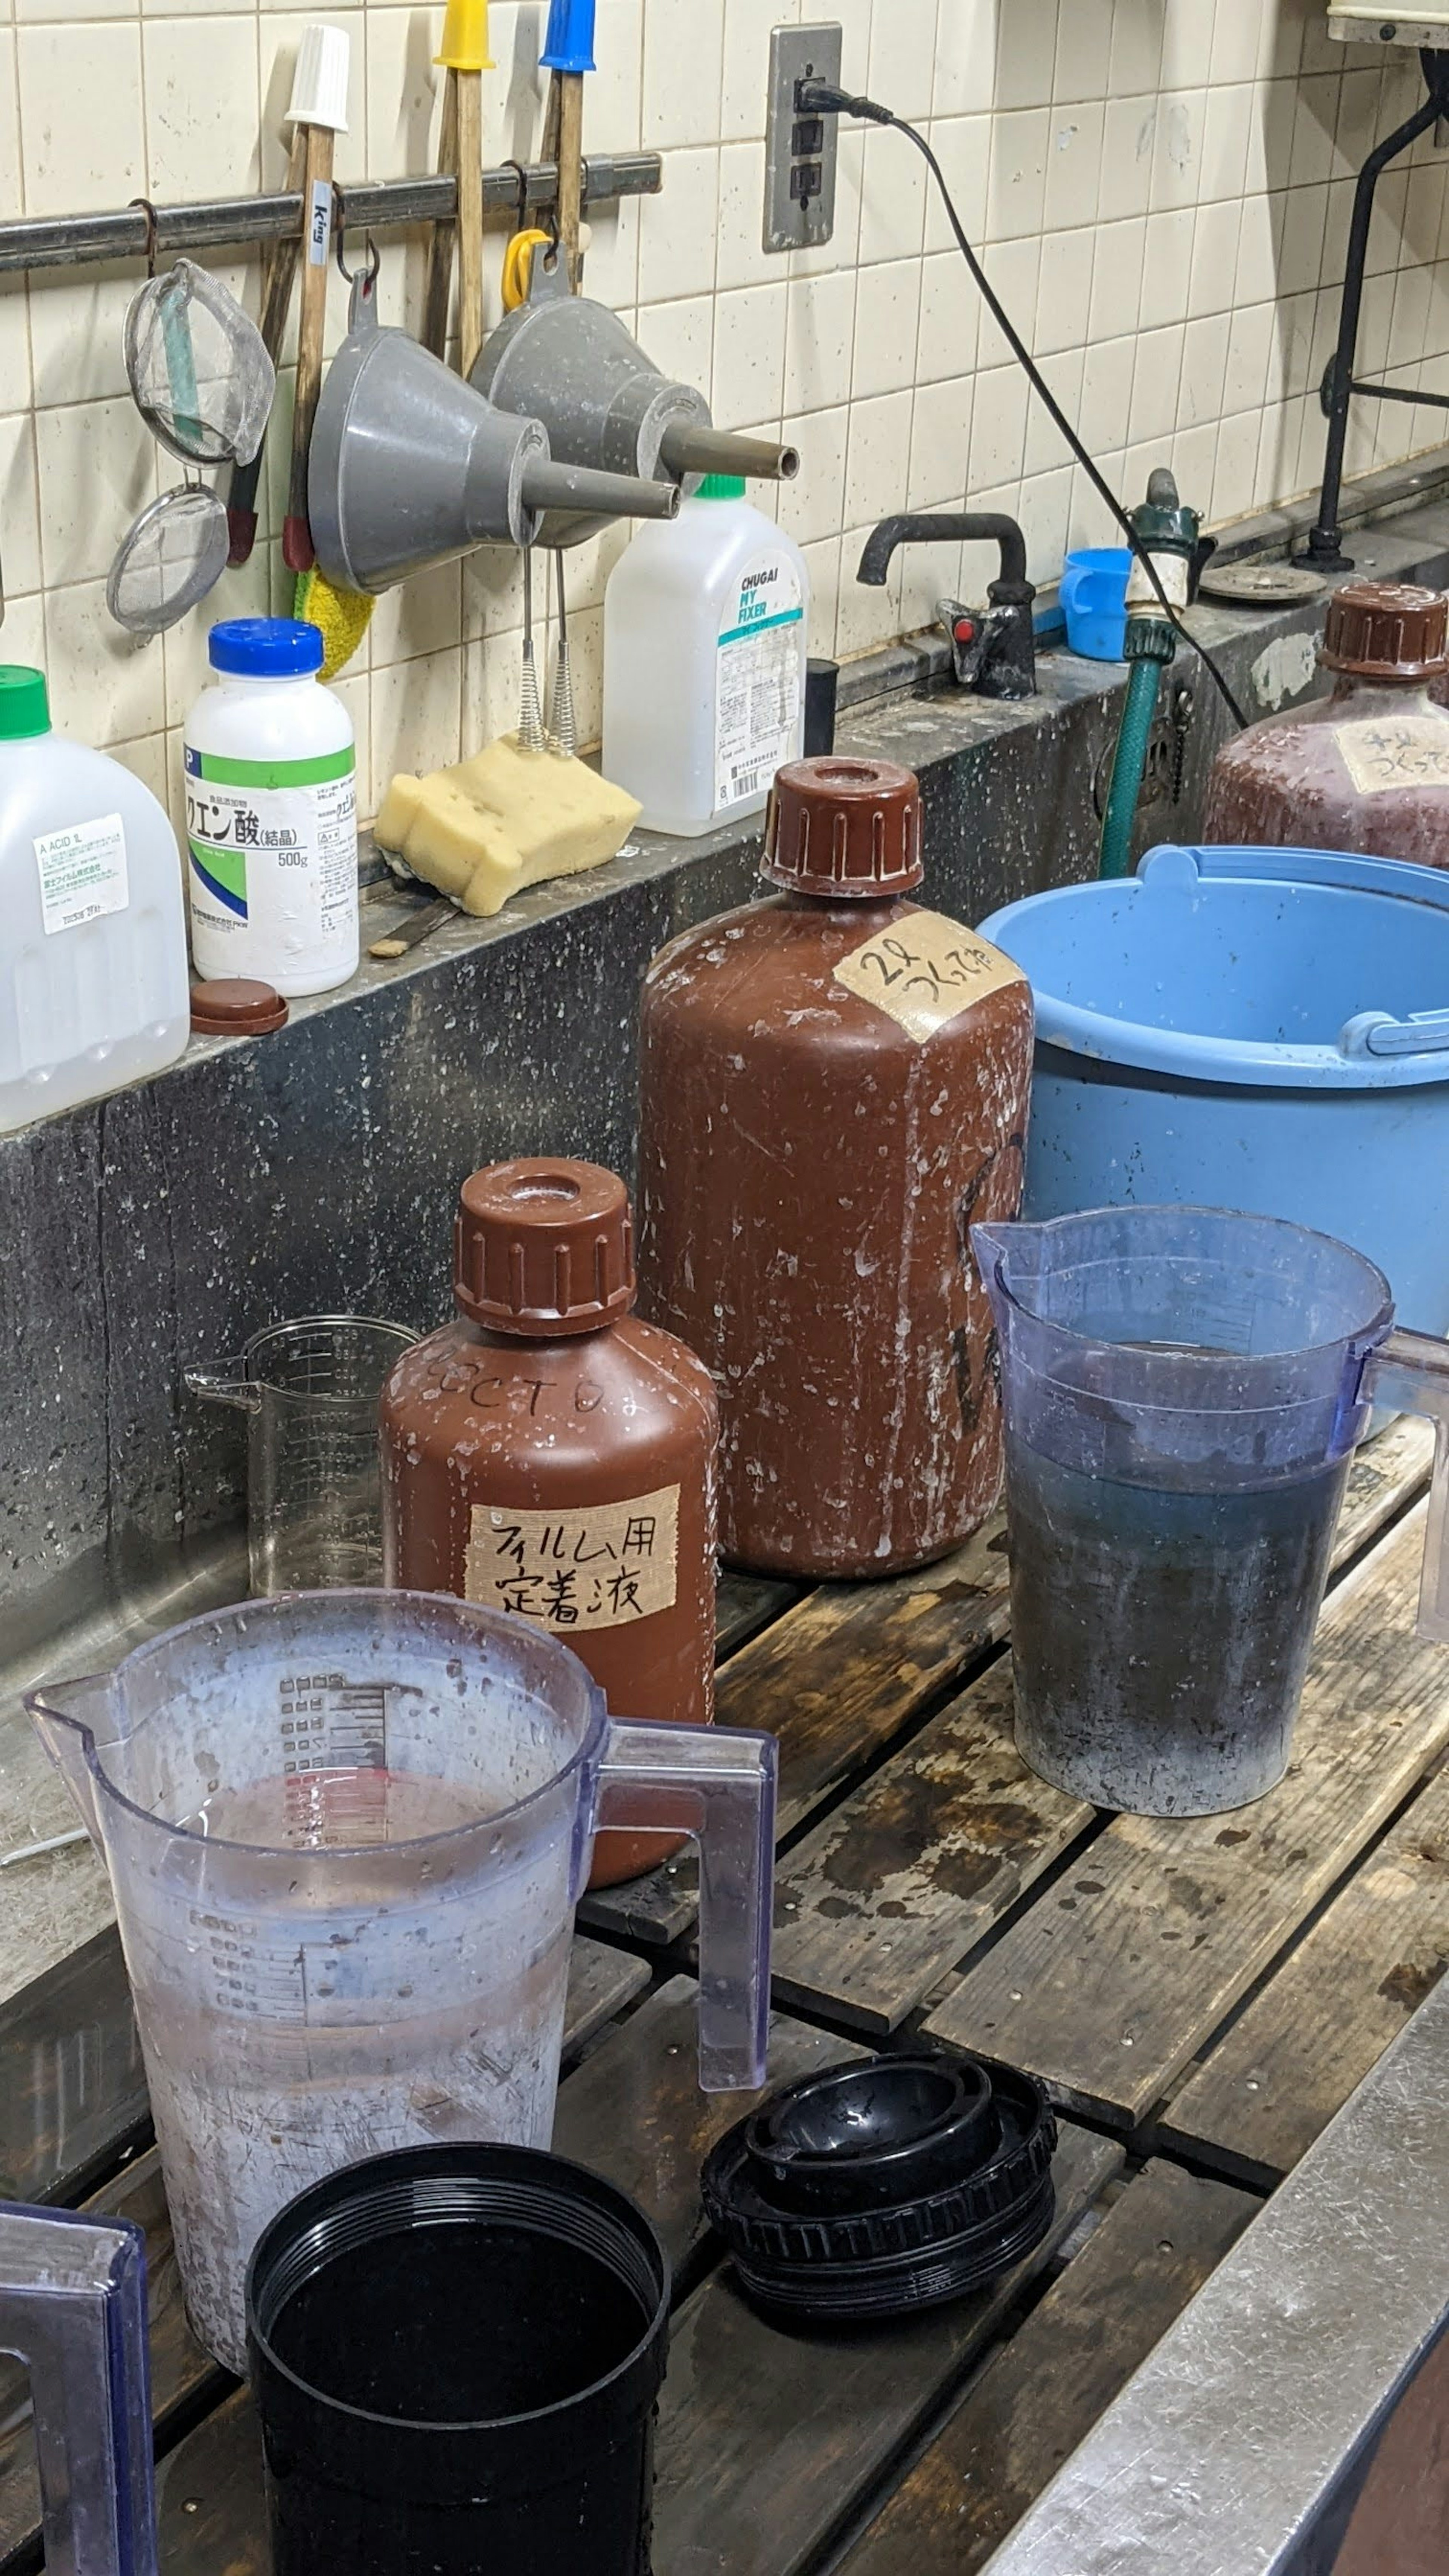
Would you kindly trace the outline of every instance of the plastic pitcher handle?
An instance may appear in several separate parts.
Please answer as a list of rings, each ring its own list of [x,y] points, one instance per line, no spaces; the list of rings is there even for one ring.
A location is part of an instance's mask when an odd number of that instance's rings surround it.
[[[1369,1355],[1362,1380],[1362,1401],[1425,1415],[1435,1424],[1435,1456],[1425,1541],[1417,1630],[1426,1639],[1449,1644],[1449,1418],[1449,1341],[1397,1328]]]
[[[759,2089],[766,2076],[778,1746],[772,1736],[735,1730],[614,1721],[607,1729],[590,1832],[605,1827],[688,1832],[699,1844],[700,1890],[698,2036],[700,2087],[707,2092]]]
[[[190,1392],[204,1399],[229,1404],[249,1413],[259,1413],[262,1402],[262,1389],[259,1383],[246,1377],[242,1363],[237,1361],[189,1365],[183,1372],[184,1383]]]
[[[1449,1011],[1424,1012],[1397,1019],[1383,1011],[1366,1011],[1349,1019],[1337,1038],[1340,1052],[1351,1057],[1397,1057],[1449,1049]]]
[[[157,2567],[144,2247],[141,2229],[123,2220],[0,2204],[0,2347],[24,2360],[29,2372],[48,2576],[154,2576]]]

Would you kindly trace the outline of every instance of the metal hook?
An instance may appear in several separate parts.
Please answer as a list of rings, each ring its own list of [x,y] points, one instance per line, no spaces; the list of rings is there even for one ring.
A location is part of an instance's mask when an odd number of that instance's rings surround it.
[[[346,220],[344,195],[341,187],[334,183],[333,192],[336,231],[335,244],[336,262],[342,277],[351,286],[354,281],[355,272],[347,266],[344,254]],[[380,268],[380,255],[371,232],[366,232],[364,238],[367,263],[364,285],[369,288],[375,284]]]
[[[526,229],[528,219],[528,198],[529,184],[527,170],[521,162],[515,159],[504,162],[501,167],[514,172],[518,187],[518,200],[515,212],[514,231]]]
[[[129,201],[129,205],[143,212],[146,222],[145,254],[148,279],[154,279],[156,272],[158,217],[155,205],[147,198],[139,196]]]

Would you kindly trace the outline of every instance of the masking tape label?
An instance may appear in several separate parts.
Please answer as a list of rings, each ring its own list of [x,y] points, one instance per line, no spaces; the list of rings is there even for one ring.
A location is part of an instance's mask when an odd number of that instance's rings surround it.
[[[1449,787],[1449,715],[1442,718],[1421,715],[1392,719],[1372,719],[1335,728],[1335,738],[1349,775],[1360,794],[1375,794],[1419,787]]]
[[[51,935],[126,909],[129,900],[124,826],[119,813],[36,837],[33,844],[37,864],[44,933]]]
[[[677,1595],[679,1487],[675,1485],[622,1502],[589,1506],[573,1513],[474,1505],[466,1561],[465,1596],[561,1633],[626,1626],[673,1606]]]
[[[1020,968],[994,946],[945,916],[925,909],[907,914],[843,958],[834,969],[834,981],[892,1017],[915,1041],[922,1042],[990,992],[1026,980]]]

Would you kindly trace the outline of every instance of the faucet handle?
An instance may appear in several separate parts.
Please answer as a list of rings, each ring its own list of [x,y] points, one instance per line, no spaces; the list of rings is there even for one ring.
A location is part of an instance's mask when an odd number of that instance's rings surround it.
[[[979,683],[988,648],[988,617],[950,598],[941,598],[936,605],[937,618],[950,644],[954,677],[958,686],[974,690]]]

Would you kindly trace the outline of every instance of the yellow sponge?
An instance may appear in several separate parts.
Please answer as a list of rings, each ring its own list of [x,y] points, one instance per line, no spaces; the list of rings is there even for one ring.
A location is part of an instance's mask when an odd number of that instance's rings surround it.
[[[602,865],[617,854],[640,817],[641,805],[578,760],[526,749],[510,734],[471,760],[423,778],[401,773],[393,779],[373,829],[379,846],[400,853],[413,873],[452,898],[466,912],[481,917],[496,915],[511,894],[533,883]]]

